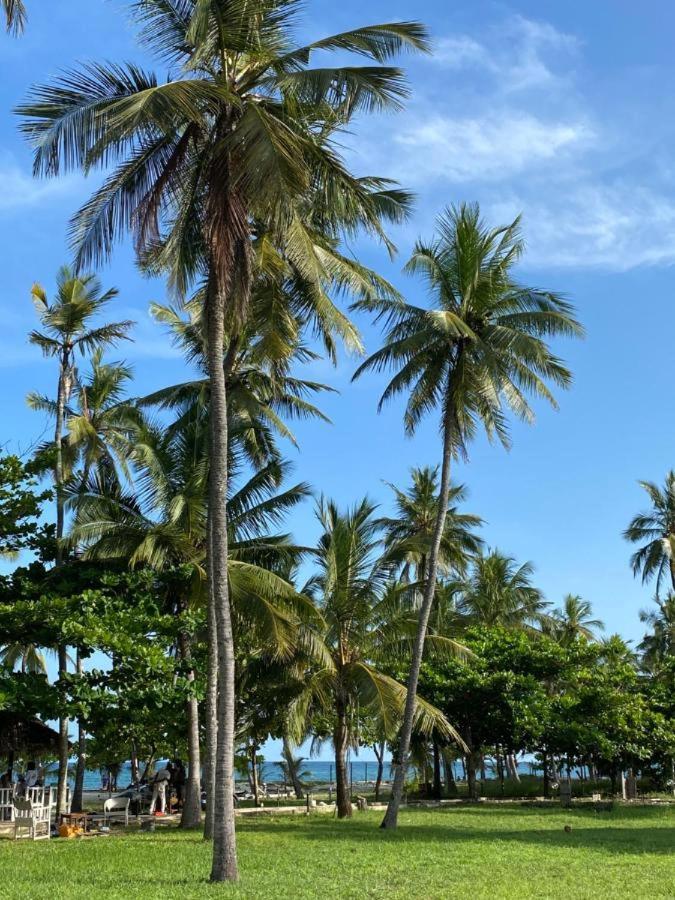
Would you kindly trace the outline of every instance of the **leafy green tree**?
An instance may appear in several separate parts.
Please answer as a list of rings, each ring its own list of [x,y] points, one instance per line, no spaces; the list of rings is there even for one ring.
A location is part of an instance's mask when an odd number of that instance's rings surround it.
[[[404,784],[412,728],[413,704],[437,578],[438,560],[449,500],[451,460],[459,453],[464,453],[480,427],[506,445],[508,441],[506,410],[529,422],[534,417],[526,395],[556,403],[546,381],[565,388],[571,381],[571,374],[550,349],[546,339],[557,336],[579,336],[582,331],[569,304],[557,295],[520,285],[512,272],[524,249],[517,218],[511,225],[490,229],[482,222],[477,204],[448,209],[437,221],[438,235],[430,245],[418,242],[406,271],[422,275],[428,287],[433,307],[426,308],[379,299],[362,301],[361,307],[375,311],[389,326],[384,345],[357,370],[355,377],[367,371],[392,368],[397,371],[382,395],[380,406],[400,393],[409,394],[404,419],[406,431],[412,435],[424,416],[441,408],[442,457],[439,507],[426,574],[426,582],[419,618],[419,629],[408,681],[408,702],[400,739],[401,757],[383,827],[395,827]]]
[[[393,735],[405,702],[406,688],[379,668],[400,637],[391,618],[382,614],[387,605],[386,587],[390,573],[390,564],[379,554],[381,528],[374,515],[375,508],[366,498],[346,512],[341,512],[333,502],[323,499],[318,504],[317,515],[323,529],[316,552],[318,572],[304,590],[314,597],[323,620],[320,637],[327,650],[321,667],[315,667],[306,680],[303,692],[293,705],[292,720],[299,738],[311,711],[319,712],[330,719],[335,756],[337,813],[340,818],[351,816],[351,802],[348,789],[347,752],[357,742],[359,711],[370,712],[381,720],[385,734]],[[415,721],[423,730],[435,726],[447,734],[455,733],[444,718],[420,699],[415,706]]]
[[[40,522],[43,506],[52,496],[50,491],[39,489],[36,467],[33,463],[24,463],[17,455],[3,453],[0,457],[0,557],[13,557],[24,550],[33,550],[47,538],[49,532]]]
[[[625,540],[641,545],[630,558],[634,575],[640,574],[644,584],[656,575],[656,592],[658,597],[664,581],[669,578],[671,587],[675,591],[675,561],[673,557],[675,549],[675,471],[670,471],[662,488],[652,482],[638,482],[646,492],[651,503],[651,508],[635,516],[624,533]]]
[[[173,64],[176,78],[162,84],[136,66],[93,65],[34,92],[20,111],[26,118],[25,129],[36,147],[35,171],[52,176],[74,166],[89,170],[117,158],[121,163],[75,219],[74,237],[80,263],[107,255],[117,237],[131,229],[141,258],[170,273],[171,282],[183,293],[196,274],[204,275],[212,437],[210,478],[211,570],[218,634],[220,690],[218,769],[212,881],[237,880],[232,787],[234,727],[234,653],[227,576],[227,394],[223,355],[224,334],[234,335],[245,320],[253,277],[253,238],[266,232],[295,264],[313,290],[315,305],[331,305],[326,288],[337,284],[348,289],[363,287],[363,275],[335,252],[338,235],[363,227],[382,237],[381,218],[401,218],[404,198],[379,179],[355,179],[341,163],[334,138],[358,113],[399,106],[406,92],[400,70],[384,64],[402,49],[427,49],[425,29],[413,23],[386,24],[356,30],[297,47],[292,40],[298,0],[253,0],[244,4],[221,0],[175,2],[138,0],[134,9],[144,25],[143,43]],[[363,55],[376,65],[313,68],[308,64],[315,52],[336,50]],[[354,332],[342,322],[342,333],[351,338]],[[308,207],[309,196],[323,202]]]

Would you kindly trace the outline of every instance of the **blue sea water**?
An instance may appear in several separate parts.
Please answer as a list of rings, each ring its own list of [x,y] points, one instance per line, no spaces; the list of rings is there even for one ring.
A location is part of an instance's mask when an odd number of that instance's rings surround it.
[[[335,781],[335,767],[331,761],[306,759],[302,767],[302,780],[306,782],[326,784]],[[348,764],[350,778],[354,783],[374,781],[377,775],[377,763],[373,761],[365,761],[354,758]],[[279,762],[266,761],[262,765],[262,780],[269,783],[284,783],[283,770]],[[102,786],[102,773],[97,770],[86,770],[84,784],[85,790],[100,790]],[[121,766],[117,781],[118,789],[125,789],[131,783],[131,770],[129,762]],[[47,784],[56,784],[56,768],[53,764],[46,774],[45,780]],[[518,767],[520,774],[531,774],[532,768],[528,762],[520,762]],[[383,776],[388,781],[392,776],[390,761],[385,761]],[[463,776],[461,764],[457,761],[454,766],[455,777],[460,780]],[[246,776],[238,772],[234,775],[237,781],[246,782]],[[488,777],[494,777],[494,773],[488,770]]]

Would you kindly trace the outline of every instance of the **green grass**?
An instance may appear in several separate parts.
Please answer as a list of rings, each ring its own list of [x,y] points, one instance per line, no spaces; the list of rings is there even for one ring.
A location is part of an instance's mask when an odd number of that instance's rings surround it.
[[[378,831],[379,815],[372,812],[341,823],[328,816],[263,818],[238,823],[242,882],[235,888],[207,883],[211,851],[198,834],[169,830],[79,841],[23,842],[0,841],[0,897],[35,900],[100,900],[226,897],[241,898],[410,898],[594,898],[672,898],[675,893],[675,809],[642,807],[618,808],[611,812],[492,806],[410,810],[403,812],[397,833]]]

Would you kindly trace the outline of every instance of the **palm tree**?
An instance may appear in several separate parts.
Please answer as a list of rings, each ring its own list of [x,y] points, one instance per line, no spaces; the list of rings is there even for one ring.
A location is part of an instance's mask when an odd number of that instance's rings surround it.
[[[74,219],[73,235],[80,263],[109,255],[116,237],[131,230],[141,259],[169,273],[170,281],[182,295],[197,274],[204,277],[212,442],[210,478],[211,572],[218,639],[219,702],[218,769],[212,881],[237,880],[233,801],[234,703],[234,651],[227,576],[227,362],[246,314],[254,275],[254,240],[282,248],[312,288],[315,305],[333,309],[326,287],[365,288],[362,272],[336,253],[340,234],[363,228],[382,238],[382,219],[404,216],[409,199],[378,178],[354,178],[343,165],[333,136],[361,112],[398,107],[406,93],[401,71],[384,64],[403,49],[427,50],[425,29],[412,22],[365,27],[298,47],[292,41],[299,0],[138,0],[133,6],[144,25],[143,42],[174,67],[176,77],[162,84],[137,66],[93,65],[36,91],[19,112],[28,119],[23,126],[36,148],[35,173],[53,175],[76,166],[89,170],[117,158],[121,164]],[[310,68],[313,53],[336,50],[360,54],[376,65]],[[353,329],[336,316],[342,335],[353,342]],[[226,334],[231,338],[223,367],[223,347]]]
[[[476,558],[458,609],[469,623],[516,628],[534,629],[540,627],[544,621],[548,621],[545,611],[549,604],[545,600],[541,591],[532,585],[533,566],[529,561],[519,566],[513,558],[494,550]]]
[[[643,584],[656,575],[656,593],[658,597],[665,578],[670,578],[671,589],[675,590],[675,471],[671,470],[666,477],[663,488],[659,488],[655,483],[643,481],[638,482],[648,495],[651,504],[651,508],[635,516],[624,533],[624,539],[641,545],[630,558],[634,575],[641,574]]]
[[[133,377],[132,368],[122,363],[104,363],[102,351],[99,347],[92,355],[90,361],[91,369],[87,376],[79,379],[75,394],[76,406],[70,412],[67,423],[69,433],[68,444],[71,452],[81,463],[80,484],[86,485],[92,470],[105,470],[113,475],[117,472],[127,480],[131,477],[128,464],[132,449],[130,438],[134,433],[141,420],[138,412],[126,396],[126,390]]]
[[[25,6],[22,0],[2,0],[2,6],[5,15],[7,32],[16,35],[20,34],[24,29],[27,15]]]
[[[208,423],[199,416],[191,419],[181,418],[182,428],[139,427],[134,437],[131,461],[137,474],[135,492],[125,491],[116,478],[92,473],[85,489],[78,492],[72,537],[85,551],[85,557],[127,560],[132,567],[143,563],[161,571],[185,565],[192,570],[192,578],[174,611],[182,615],[193,602],[204,603],[206,582],[207,529]],[[279,493],[288,466],[275,460],[251,476],[229,499],[229,585],[234,611],[234,627],[249,635],[258,634],[260,643],[271,642],[273,653],[289,653],[294,646],[297,612],[308,609],[284,580],[262,566],[272,561],[296,555],[285,536],[269,536],[265,527],[280,520],[284,513],[307,495],[308,487],[302,483]],[[181,826],[193,827],[200,822],[200,767],[198,703],[192,693],[187,700],[189,776]],[[183,661],[191,664],[193,635],[181,630],[178,651]],[[188,682],[195,680],[193,668],[188,666]],[[230,428],[230,437],[234,441],[237,430]]]
[[[640,621],[647,625],[650,629],[639,644],[638,649],[642,655],[642,665],[648,671],[655,671],[669,657],[675,655],[675,593],[669,592],[665,598],[655,597],[658,611],[640,610]]]
[[[332,738],[335,756],[337,813],[340,818],[352,815],[347,774],[347,751],[358,745],[359,712],[371,713],[381,721],[384,735],[392,736],[405,702],[406,689],[378,667],[391,656],[391,645],[400,646],[402,639],[392,618],[382,612],[390,600],[386,590],[391,570],[391,564],[379,554],[381,527],[374,516],[375,508],[366,498],[346,512],[340,512],[333,502],[323,499],[318,503],[317,516],[323,529],[316,552],[318,572],[303,591],[314,597],[324,621],[321,639],[328,649],[329,656],[322,668],[315,668],[307,678],[302,693],[292,706],[291,720],[300,739],[311,710],[319,710],[332,721]],[[444,734],[456,735],[440,713],[419,699],[414,708],[416,722],[423,731],[437,726]]]
[[[0,663],[8,667],[13,672],[18,666],[21,673],[27,673],[46,674],[47,668],[45,656],[35,644],[22,642],[20,643],[12,643],[0,648]]]
[[[76,355],[90,354],[124,339],[133,323],[129,321],[94,325],[91,320],[101,313],[109,301],[118,294],[115,288],[104,291],[98,278],[92,274],[77,275],[65,266],[58,271],[56,297],[50,302],[44,289],[37,283],[33,285],[31,294],[43,330],[30,332],[29,341],[40,348],[45,356],[55,358],[58,364],[57,398],[51,409],[55,420],[54,443],[54,477],[56,500],[56,566],[62,565],[63,549],[66,472],[64,461],[64,429],[66,408],[77,380]],[[60,814],[66,812],[66,799],[68,754],[68,719],[62,716],[59,722],[59,771],[57,793],[57,809]],[[67,648],[61,644],[58,648],[59,677],[67,672]],[[27,400],[36,408],[45,409],[45,399],[31,394]]]
[[[604,624],[601,620],[592,618],[592,607],[590,602],[583,600],[580,596],[569,594],[564,597],[562,610],[554,610],[551,616],[551,634],[562,644],[567,645],[571,644],[579,637],[594,642],[597,638],[596,632],[604,630]]]
[[[422,582],[433,539],[434,528],[438,513],[438,468],[422,467],[411,469],[411,486],[405,491],[392,484],[388,484],[395,496],[395,516],[381,518],[380,522],[385,530],[385,545],[388,556],[402,567],[402,577],[408,580],[411,576],[416,580]],[[457,506],[466,499],[466,489],[461,485],[450,487],[445,525],[438,558],[438,572],[444,575],[454,572],[461,575],[466,569],[468,560],[480,551],[482,542],[473,531],[482,525],[482,520],[477,516],[460,512]]]
[[[477,204],[448,209],[437,221],[438,235],[430,245],[418,242],[406,271],[424,276],[433,304],[430,309],[380,298],[361,302],[360,307],[375,311],[389,325],[384,345],[357,370],[354,378],[366,371],[393,368],[397,371],[381,398],[380,406],[400,393],[409,393],[404,419],[406,431],[412,435],[425,415],[440,408],[443,441],[439,505],[429,557],[417,639],[408,679],[408,703],[400,737],[400,758],[383,827],[395,827],[408,763],[414,702],[429,615],[433,602],[441,544],[450,494],[450,473],[452,457],[465,452],[480,427],[508,445],[506,411],[511,411],[526,422],[534,419],[527,394],[556,403],[546,381],[566,388],[572,379],[569,371],[551,351],[545,339],[559,335],[579,336],[583,330],[573,316],[571,306],[557,295],[520,285],[512,272],[524,249],[517,218],[511,225],[490,229],[482,222]]]

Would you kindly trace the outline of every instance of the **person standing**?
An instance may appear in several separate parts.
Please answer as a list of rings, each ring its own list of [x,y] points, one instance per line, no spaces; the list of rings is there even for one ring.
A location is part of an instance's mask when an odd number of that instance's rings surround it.
[[[173,762],[173,767],[172,784],[175,790],[178,810],[182,810],[185,796],[185,787],[187,779],[186,770],[182,760],[176,758]]]
[[[171,777],[171,772],[168,768],[163,766],[157,772],[152,782],[153,788],[152,797],[150,807],[150,815],[157,814],[164,816],[166,807],[166,789]],[[159,811],[156,810],[159,805]]]

